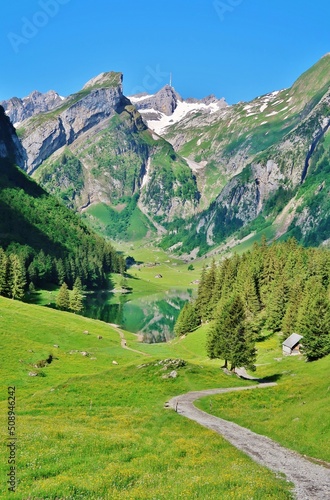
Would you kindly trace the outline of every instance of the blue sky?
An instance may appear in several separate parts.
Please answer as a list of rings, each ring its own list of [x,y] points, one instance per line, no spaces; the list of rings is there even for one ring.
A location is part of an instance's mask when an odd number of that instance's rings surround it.
[[[16,0],[1,4],[0,33],[1,67],[0,100],[15,96],[23,97],[35,89],[42,91],[53,89],[65,96],[80,89],[87,80],[104,71],[114,70],[124,72],[124,91],[126,95],[141,91],[153,93],[169,81],[169,73],[173,72],[173,86],[185,97],[201,97],[213,93],[231,103],[249,100],[259,95],[291,85],[296,78],[330,50],[330,1],[284,0],[269,1],[263,0],[45,0]]]

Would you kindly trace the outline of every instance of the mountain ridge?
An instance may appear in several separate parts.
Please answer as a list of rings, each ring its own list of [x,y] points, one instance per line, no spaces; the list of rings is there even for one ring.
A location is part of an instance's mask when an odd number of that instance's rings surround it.
[[[47,113],[42,113],[26,120],[18,131],[28,156],[28,170],[49,190],[60,195],[69,206],[78,209],[101,203],[116,211],[116,204],[127,205],[128,197],[137,196],[137,207],[162,235],[162,246],[202,253],[224,241],[227,237],[257,221],[258,228],[272,225],[279,213],[274,213],[273,204],[282,210],[300,193],[306,180],[313,184],[312,174],[320,155],[326,158],[328,149],[327,134],[330,123],[330,55],[326,55],[298,78],[291,87],[260,96],[247,103],[242,102],[229,106],[224,100],[209,96],[201,100],[190,98],[185,100],[168,84],[154,95],[140,94],[128,98],[123,95],[122,75],[118,73],[102,73],[88,82],[81,91],[68,97],[59,108]],[[311,216],[303,202],[299,205],[310,215],[293,217],[299,227]],[[326,201],[323,212],[327,219]]]

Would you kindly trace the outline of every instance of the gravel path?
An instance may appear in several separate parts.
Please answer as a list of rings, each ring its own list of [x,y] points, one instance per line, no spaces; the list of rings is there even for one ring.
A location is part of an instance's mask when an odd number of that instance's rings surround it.
[[[137,350],[130,348],[127,346],[127,342],[125,338],[124,333],[116,324],[109,323],[110,326],[116,330],[120,337],[121,343],[121,347],[130,351],[146,356],[150,356],[150,354]]]
[[[255,433],[236,424],[211,415],[196,408],[193,403],[197,399],[207,396],[236,391],[274,387],[275,383],[265,383],[253,386],[222,389],[215,389],[192,392],[172,398],[166,405],[186,417],[197,422],[203,426],[217,432],[237,448],[241,450],[258,463],[277,473],[279,472],[285,474],[287,480],[293,483],[295,495],[298,500],[330,500],[330,469],[313,463],[294,452],[283,447],[269,438]]]

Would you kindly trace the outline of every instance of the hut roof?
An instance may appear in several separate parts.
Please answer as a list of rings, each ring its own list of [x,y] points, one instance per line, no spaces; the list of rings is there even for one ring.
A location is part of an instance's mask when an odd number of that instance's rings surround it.
[[[293,347],[299,343],[299,342],[303,337],[303,336],[296,333],[292,333],[282,344],[282,345],[292,349]]]

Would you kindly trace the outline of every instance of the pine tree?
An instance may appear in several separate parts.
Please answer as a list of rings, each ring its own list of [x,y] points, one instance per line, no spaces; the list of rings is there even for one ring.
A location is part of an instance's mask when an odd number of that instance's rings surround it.
[[[206,348],[208,355],[211,359],[219,358],[224,360],[224,367],[227,368],[228,364],[228,360],[230,356],[230,348],[228,342],[228,336],[231,331],[231,326],[230,309],[231,301],[227,300],[223,306],[220,304],[216,314],[214,323],[211,328],[208,334],[207,339]]]
[[[6,284],[7,264],[7,257],[3,249],[0,246],[0,295],[5,295],[6,291]]]
[[[303,284],[301,275],[298,275],[293,282],[290,289],[288,301],[285,314],[283,318],[282,325],[281,329],[285,337],[290,335],[295,332],[297,324],[299,308],[303,299]]]
[[[280,276],[274,279],[267,297],[267,307],[266,305],[267,317],[266,326],[275,332],[281,330],[282,321],[286,311],[287,291],[287,287],[283,280]]]
[[[209,298],[207,293],[206,284],[206,278],[207,272],[205,266],[203,266],[200,282],[198,289],[198,293],[196,301],[196,310],[199,317],[203,320],[205,319],[205,314]]]
[[[244,308],[241,298],[236,294],[227,301],[218,313],[213,326],[208,336],[207,343],[207,351],[210,358],[219,358],[225,360],[225,368],[229,361],[231,364],[231,371],[237,367],[242,366],[252,368],[255,360],[256,354],[253,337],[247,327]]]
[[[9,297],[16,300],[21,300],[24,296],[24,291],[26,283],[25,270],[23,265],[19,258],[16,254],[10,254],[8,260],[7,288]]]
[[[57,308],[61,310],[69,310],[70,306],[70,297],[68,287],[66,283],[64,282],[60,288],[59,292],[57,296],[56,303]]]
[[[257,294],[256,283],[253,275],[251,269],[247,266],[243,266],[242,269],[244,277],[239,288],[240,288],[240,295],[242,299],[248,319],[253,319],[260,310],[260,304],[259,299]]]
[[[175,334],[179,336],[188,333],[192,331],[199,326],[200,322],[197,313],[196,315],[195,305],[191,302],[186,302],[180,312],[179,316],[175,325],[174,330]]]
[[[64,264],[62,259],[58,259],[57,261],[56,259],[55,265],[57,277],[58,284],[61,285],[65,280],[65,269]]]
[[[303,337],[302,342],[302,350],[308,361],[316,360],[330,354],[330,305],[326,295],[326,291],[317,280],[312,278],[307,285],[305,298],[301,305],[299,312],[298,330]]]
[[[71,291],[70,302],[70,308],[73,312],[78,313],[82,311],[83,309],[83,293],[82,284],[80,278],[77,278],[75,281],[72,292]]]

